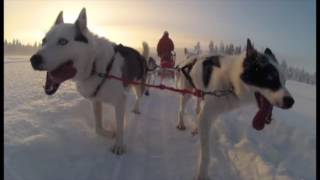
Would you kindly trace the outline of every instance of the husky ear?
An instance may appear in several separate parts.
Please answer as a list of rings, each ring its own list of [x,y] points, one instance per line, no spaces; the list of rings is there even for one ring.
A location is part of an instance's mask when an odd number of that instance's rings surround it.
[[[57,17],[54,24],[55,25],[62,23],[64,23],[63,18],[63,11],[60,11],[60,12]]]
[[[247,41],[246,54],[246,56],[252,56],[255,52],[255,50],[252,44],[250,39],[248,37]]]
[[[86,10],[87,9],[83,8],[80,13],[75,23],[80,30],[83,31],[87,29],[87,21],[86,14]]]
[[[267,55],[272,56],[270,57],[275,57],[271,50],[272,49],[266,48],[264,53]]]
[[[75,24],[76,30],[76,34],[75,39],[76,41],[80,41],[83,42],[88,43],[88,40],[85,35],[84,35],[87,30],[87,25],[86,10],[87,9],[83,8],[80,13],[77,20],[76,20]]]
[[[273,60],[277,63],[278,63],[276,58],[274,54],[272,53],[271,49],[267,48],[266,47],[264,54],[268,55],[268,56],[272,57]]]

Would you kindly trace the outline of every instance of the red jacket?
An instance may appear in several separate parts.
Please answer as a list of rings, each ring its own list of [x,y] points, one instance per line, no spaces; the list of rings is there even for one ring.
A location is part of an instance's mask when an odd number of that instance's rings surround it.
[[[164,34],[160,40],[159,41],[157,47],[157,52],[159,57],[163,60],[171,60],[171,51],[175,50],[174,49],[174,45],[172,41],[168,36],[169,35]]]

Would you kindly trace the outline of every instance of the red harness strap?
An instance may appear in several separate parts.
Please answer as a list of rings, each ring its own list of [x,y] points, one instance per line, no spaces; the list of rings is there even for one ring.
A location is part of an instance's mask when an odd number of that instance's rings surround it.
[[[234,94],[232,90],[218,90],[211,92],[207,92],[197,89],[195,86],[193,87],[194,91],[186,89],[178,89],[173,87],[162,85],[164,84],[157,85],[147,84],[147,83],[130,80],[122,78],[109,74],[111,70],[113,63],[115,59],[116,50],[115,48],[115,52],[106,68],[106,73],[99,73],[95,72],[94,67],[92,73],[96,73],[99,77],[103,78],[101,82],[98,85],[91,97],[95,97],[99,91],[103,84],[107,78],[112,79],[114,79],[123,82],[124,84],[128,84],[143,85],[147,87],[155,88],[163,90],[167,90],[177,92],[183,94],[190,94],[200,98],[204,99],[204,95],[208,94],[209,95],[213,95],[219,97],[224,96],[230,94]],[[194,61],[193,64],[195,63]],[[174,69],[176,68],[171,68]]]
[[[200,90],[196,89],[195,91],[191,91],[186,89],[179,89],[172,87],[166,86],[162,84],[158,85],[147,84],[142,82],[133,81],[131,80],[125,79],[112,75],[108,74],[107,77],[108,78],[118,80],[123,82],[127,84],[143,85],[147,87],[155,88],[163,90],[163,89],[172,91],[177,92],[183,94],[191,94],[198,97],[202,98],[204,97],[204,93]]]

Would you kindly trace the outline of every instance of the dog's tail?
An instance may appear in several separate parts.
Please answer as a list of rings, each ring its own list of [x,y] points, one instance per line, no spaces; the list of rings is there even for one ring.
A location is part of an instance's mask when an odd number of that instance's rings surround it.
[[[143,53],[142,54],[146,61],[147,59],[148,61],[149,55],[149,45],[145,42],[142,43],[143,47]]]
[[[142,55],[144,58],[144,65],[145,69],[144,67],[143,83],[145,83],[147,78],[147,73],[148,69],[147,65],[147,61],[149,58],[149,52],[150,54],[149,45],[145,42],[142,43],[143,49]],[[142,83],[140,87],[141,88],[141,92],[144,92],[146,96],[147,95],[149,94],[148,88],[146,88]]]

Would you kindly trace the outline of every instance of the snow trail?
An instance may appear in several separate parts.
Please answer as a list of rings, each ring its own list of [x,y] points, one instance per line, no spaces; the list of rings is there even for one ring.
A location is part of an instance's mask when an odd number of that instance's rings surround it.
[[[176,127],[178,111],[178,94],[167,91],[156,90],[150,89],[150,97],[144,96],[141,102],[141,116],[131,113],[133,101],[133,96],[129,96],[125,124],[124,139],[127,153],[122,156],[115,156],[109,151],[115,141],[95,134],[92,109],[89,102],[81,97],[76,91],[74,83],[70,82],[63,84],[54,96],[49,97],[44,94],[42,87],[44,80],[45,74],[41,72],[34,72],[28,62],[22,63],[22,59],[14,59],[9,63],[5,63],[4,132],[4,168],[6,180],[86,180],[90,179],[101,180],[191,180],[195,178],[198,163],[199,137],[191,137],[191,130],[195,116],[195,99],[188,103],[186,109],[185,122],[187,127],[186,131],[178,131]],[[261,132],[254,131],[251,126],[252,117],[257,110],[254,106],[244,107],[223,115],[212,125],[211,134],[211,163],[209,169],[209,174],[212,179],[244,179],[274,179],[281,180],[296,179],[315,180],[315,126],[316,122],[315,111],[315,87],[288,80],[288,87],[297,101],[293,109],[286,111],[275,109],[274,114],[274,121]],[[114,129],[115,125],[113,109],[108,105],[104,105],[104,127]]]

